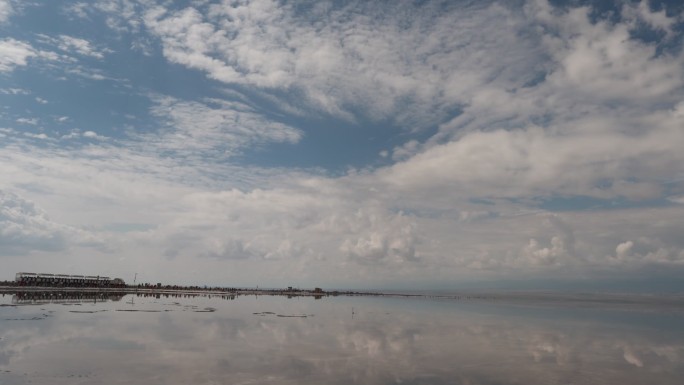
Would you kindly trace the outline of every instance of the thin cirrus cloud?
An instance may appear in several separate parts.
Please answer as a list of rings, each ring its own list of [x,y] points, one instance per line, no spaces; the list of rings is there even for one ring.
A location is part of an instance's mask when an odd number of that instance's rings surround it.
[[[249,106],[238,102],[227,102],[220,100],[207,100],[203,102],[184,101],[168,97],[154,97],[155,104],[150,110],[151,114],[167,124],[160,131],[152,134],[143,134],[138,140],[148,146],[153,144],[155,151],[191,154],[201,154],[209,158],[229,157],[244,147],[252,147],[271,142],[297,143],[301,138],[302,132],[295,128],[266,118]]]
[[[57,37],[52,37],[42,34],[41,33],[38,37],[42,43],[49,44],[67,53],[73,53],[84,56],[92,57],[96,59],[103,59],[105,56],[105,52],[97,49],[87,40],[80,38],[67,35],[61,35]]]
[[[64,4],[59,14],[67,20],[96,30],[87,40],[55,27],[52,33],[36,27],[33,35],[10,36],[0,41],[3,97],[12,109],[2,112],[0,159],[0,188],[12,192],[11,201],[30,200],[77,236],[64,236],[64,229],[5,215],[6,228],[23,223],[63,241],[58,249],[22,243],[14,248],[13,266],[38,266],[46,253],[89,264],[124,276],[132,267],[157,280],[288,284],[294,277],[308,284],[365,285],[455,285],[472,279],[584,277],[619,280],[649,274],[656,279],[678,271],[684,263],[684,245],[677,234],[681,233],[684,105],[682,99],[681,9],[620,2],[608,18],[596,3],[581,7],[536,0],[515,8],[503,2],[372,2],[276,2],[267,0],[207,2],[177,8],[161,2],[124,1]],[[354,140],[338,142],[348,157],[373,160],[355,167],[342,163],[325,168],[327,149],[346,133]],[[33,70],[49,84],[68,84],[70,94],[21,82]],[[103,110],[101,121],[83,119],[83,104]],[[14,14],[8,12],[4,22],[11,30]],[[35,94],[51,103],[36,103]]]

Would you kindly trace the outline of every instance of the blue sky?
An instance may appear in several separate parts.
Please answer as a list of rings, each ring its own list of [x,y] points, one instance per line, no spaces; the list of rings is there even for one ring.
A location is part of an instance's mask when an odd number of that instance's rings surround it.
[[[572,287],[649,287],[682,289],[675,278],[684,271],[684,97],[683,8],[678,2],[552,2],[537,0],[514,2],[358,2],[198,1],[176,2],[145,0],[38,2],[0,0],[0,256],[7,280],[17,271],[99,274],[166,282],[272,286],[433,287],[497,286]]]

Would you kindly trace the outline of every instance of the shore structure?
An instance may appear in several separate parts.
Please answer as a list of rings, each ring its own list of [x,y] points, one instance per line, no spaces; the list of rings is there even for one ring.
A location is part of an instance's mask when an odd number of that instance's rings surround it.
[[[372,296],[414,298],[425,298],[433,300],[473,300],[504,301],[512,303],[541,305],[548,304],[560,304],[591,307],[600,306],[604,307],[608,306],[628,309],[636,305],[660,309],[665,308],[678,311],[684,311],[684,293],[655,294],[546,292],[540,291],[489,291],[477,292],[469,291],[440,293],[434,292],[324,290],[317,287],[313,289],[299,289],[291,286],[283,289],[271,288],[247,288],[169,285],[143,283],[128,286],[122,279],[111,279],[107,277],[50,274],[18,273],[14,281],[0,281],[0,295],[17,295],[17,298],[29,298],[33,302],[41,300],[62,300],[85,297],[100,300],[107,298],[120,298],[128,293],[139,296],[172,297],[195,296],[217,296],[229,299],[234,299],[239,296],[284,296],[288,298],[307,297],[318,299],[325,297],[346,296]]]
[[[15,280],[0,282],[0,293],[17,292],[61,292],[66,293],[85,292],[105,292],[153,294],[176,294],[180,293],[189,294],[240,295],[282,295],[290,297],[305,296],[311,296],[318,299],[324,296],[371,294],[366,293],[347,291],[325,291],[321,288],[307,289],[301,289],[290,287],[283,289],[279,289],[219,287],[170,285],[143,283],[128,286],[122,278],[111,278],[104,276],[91,276],[41,273],[20,272],[15,275]]]
[[[143,285],[137,286],[128,285],[123,287],[77,287],[55,286],[21,286],[15,285],[10,282],[0,282],[0,293],[29,292],[51,292],[49,291],[68,293],[108,292],[130,294],[186,294],[209,295],[275,295],[291,297],[309,296],[310,297],[320,298],[326,296],[351,295],[377,295],[377,293],[371,293],[351,291],[319,291],[303,289],[296,289],[292,290],[284,289],[261,289],[239,288],[224,288],[216,287],[206,288],[181,286],[165,287],[147,286]]]
[[[40,273],[18,272],[15,277],[16,286],[23,287],[49,287],[62,288],[66,287],[81,288],[102,288],[113,287],[120,288],[125,287],[125,282],[119,278],[112,279],[104,276],[92,276]]]
[[[109,300],[119,300],[127,295],[142,297],[170,298],[193,297],[217,297],[231,300],[241,296],[281,296],[289,298],[309,297],[317,300],[326,297],[349,296],[388,297],[426,299],[438,301],[480,301],[484,300],[529,306],[568,306],[613,308],[625,310],[644,309],[663,310],[680,312],[684,311],[684,293],[637,294],[633,293],[585,293],[529,291],[515,292],[500,291],[480,292],[465,291],[444,293],[432,292],[374,291],[331,290],[327,291],[320,288],[302,289],[291,287],[279,289],[190,286],[152,284],[124,285],[120,287],[84,287],[46,286],[22,286],[16,281],[0,281],[0,296],[11,295],[17,297],[17,304],[68,301],[74,299],[85,299],[95,302]]]

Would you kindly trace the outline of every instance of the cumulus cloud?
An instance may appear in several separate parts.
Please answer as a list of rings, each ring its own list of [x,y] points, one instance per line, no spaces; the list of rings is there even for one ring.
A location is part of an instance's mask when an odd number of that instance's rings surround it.
[[[10,38],[6,38],[0,41],[0,72],[9,72],[18,66],[23,66],[27,65],[28,59],[38,54],[36,52],[30,44]]]
[[[616,248],[616,254],[617,258],[622,259],[624,259],[628,254],[634,245],[635,244],[631,241],[626,241],[626,242],[619,244]]]
[[[82,133],[82,137],[92,139],[101,140],[105,140],[108,138],[104,136],[98,134],[93,131],[86,131]]]
[[[355,232],[353,238],[346,238],[340,246],[340,251],[347,254],[354,262],[373,264],[380,263],[385,264],[412,262],[417,261],[416,252],[417,235],[409,219],[400,214],[394,215],[387,215],[383,218],[376,215],[367,216],[360,212],[356,214],[361,221],[356,224],[366,227],[362,230]]]
[[[674,245],[665,242],[657,237],[650,236],[643,236],[634,241],[627,241],[619,244],[615,250],[615,259],[619,262],[628,262],[636,264],[665,264],[672,265],[684,263],[684,250]]]
[[[574,230],[564,221],[558,215],[552,215],[545,219],[555,229],[554,234],[550,239],[547,245],[542,244],[535,238],[530,239],[529,243],[523,248],[520,254],[520,260],[516,260],[515,263],[522,266],[547,266],[572,265],[576,263]]]

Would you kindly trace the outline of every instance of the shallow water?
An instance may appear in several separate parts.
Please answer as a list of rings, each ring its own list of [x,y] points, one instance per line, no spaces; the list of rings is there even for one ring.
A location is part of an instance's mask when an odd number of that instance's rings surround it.
[[[213,297],[140,297],[134,295],[72,299],[35,299],[4,295],[0,301],[0,384],[350,384],[681,384],[684,377],[684,315],[676,309],[583,307],[499,301],[436,300],[423,298],[353,297],[293,298],[265,296]]]

